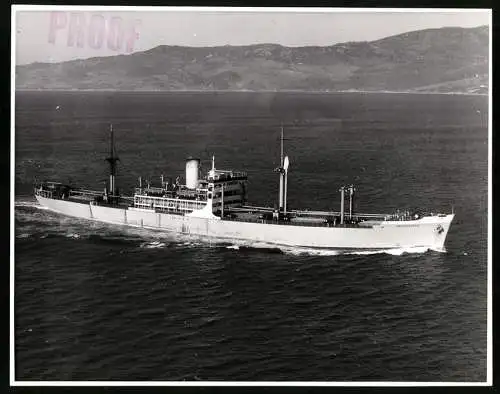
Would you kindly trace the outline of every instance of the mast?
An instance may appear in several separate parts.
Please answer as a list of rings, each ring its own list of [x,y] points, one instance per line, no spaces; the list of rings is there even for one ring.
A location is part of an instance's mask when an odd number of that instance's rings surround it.
[[[341,192],[341,219],[340,224],[343,225],[344,223],[344,206],[345,194],[344,196],[345,190],[345,188],[346,187],[342,186],[339,191]]]
[[[284,143],[283,145],[284,137],[284,132],[283,125],[281,122],[281,148],[280,161],[280,165],[283,166],[284,154]]]
[[[116,163],[120,159],[116,156],[114,142],[114,134],[112,124],[110,124],[110,155],[109,157],[105,159],[109,163],[110,167],[110,173],[109,190],[112,196],[116,195],[116,187],[115,183],[116,171]]]
[[[284,207],[284,183],[283,162],[284,158],[283,147],[283,140],[284,134],[283,125],[281,122],[281,135],[280,142],[281,146],[280,153],[280,168],[279,166],[280,172],[279,194],[279,211],[282,211]]]
[[[286,212],[286,190],[287,186],[286,182],[288,166],[289,165],[288,156],[284,157],[284,135],[283,124],[281,124],[280,152],[280,163],[279,167],[275,168],[273,172],[279,172],[280,177],[279,188],[279,212]]]
[[[212,155],[212,166],[210,171],[209,172],[209,177],[210,177],[214,178],[215,176],[215,157],[216,156]]]
[[[290,163],[288,159],[288,156],[284,156],[283,149],[283,142],[285,139],[283,136],[283,123],[281,123],[281,132],[280,161],[280,165],[274,169],[274,172],[279,172],[280,176],[279,202],[279,207],[278,212],[282,212],[286,213],[286,198],[287,186],[288,166]]]
[[[349,188],[349,193],[350,197],[349,204],[349,219],[352,220],[353,206],[353,198],[354,192],[355,190],[354,185],[350,185]]]
[[[223,220],[224,214],[224,184],[222,184],[221,187],[221,217]]]
[[[284,190],[283,203],[284,201],[283,207],[283,211],[286,216],[287,208],[287,179],[289,164],[289,160],[288,156],[285,156],[283,164],[284,178]]]

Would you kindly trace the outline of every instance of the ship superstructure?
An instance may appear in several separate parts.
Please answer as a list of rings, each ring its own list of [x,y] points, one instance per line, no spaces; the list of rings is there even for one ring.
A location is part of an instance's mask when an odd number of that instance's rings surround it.
[[[282,127],[280,164],[275,170],[279,176],[278,202],[275,207],[263,207],[247,205],[247,173],[240,171],[216,169],[214,155],[211,160],[211,168],[202,175],[199,158],[191,157],[186,158],[184,182],[178,176],[175,182],[165,181],[162,175],[160,186],[152,186],[140,178],[132,196],[121,195],[116,186],[116,164],[118,160],[114,146],[114,132],[110,130],[110,153],[107,159],[110,165],[109,186],[102,191],[87,190],[54,182],[45,182],[35,185],[35,196],[40,203],[54,210],[68,215],[117,224],[145,227],[216,238],[255,241],[277,244],[309,247],[351,249],[381,249],[411,247],[426,247],[443,250],[446,236],[454,214],[438,214],[404,211],[391,214],[372,214],[353,212],[353,201],[356,188],[352,185],[340,187],[340,212],[290,209],[287,205],[287,187],[290,160],[284,153]]]
[[[142,186],[142,179],[139,180],[139,187],[135,189],[133,200],[133,208],[151,210],[162,213],[179,214],[186,215],[195,213],[199,216],[214,218],[222,217],[233,208],[241,207],[245,204],[247,196],[246,190],[247,174],[239,171],[225,170],[219,170],[215,168],[215,157],[212,157],[212,167],[203,179],[199,177],[200,169],[200,159],[189,157],[186,162],[185,177],[185,183],[181,185],[179,177],[174,184],[170,184],[162,179],[161,187]]]

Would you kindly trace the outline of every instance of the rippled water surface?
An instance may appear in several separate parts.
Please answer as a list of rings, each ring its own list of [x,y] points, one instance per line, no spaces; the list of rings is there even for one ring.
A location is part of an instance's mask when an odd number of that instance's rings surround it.
[[[487,213],[487,98],[468,96],[368,94],[144,93],[55,93],[25,92],[16,96],[15,311],[16,379],[25,380],[346,381],[484,381],[486,377]],[[106,178],[107,129],[111,121],[116,132],[119,166],[118,185],[124,194],[131,193],[139,175],[159,183],[161,173],[173,178],[183,173],[184,160],[187,155],[199,155],[206,170],[214,153],[217,167],[248,171],[250,203],[273,206],[277,190],[278,135],[281,121],[285,124],[286,152],[290,157],[289,202],[290,208],[339,209],[339,185],[354,183],[358,188],[355,210],[383,212],[416,207],[432,211],[450,211],[453,204],[456,215],[448,236],[445,253],[417,250],[370,254],[352,254],[247,243],[216,243],[190,237],[103,224],[62,216],[38,206],[30,192],[33,179],[51,179],[101,189]]]

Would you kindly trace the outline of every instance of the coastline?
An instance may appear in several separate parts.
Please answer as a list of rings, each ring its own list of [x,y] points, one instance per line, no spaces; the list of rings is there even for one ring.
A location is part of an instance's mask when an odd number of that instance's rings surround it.
[[[345,93],[368,94],[403,94],[426,95],[453,95],[476,96],[488,96],[487,93],[452,92],[413,91],[389,91],[383,90],[379,91],[359,90],[318,91],[296,90],[287,89],[277,90],[205,90],[199,89],[171,90],[149,89],[23,89],[16,88],[15,92],[86,92],[104,92],[109,93],[113,92],[122,93],[131,93],[135,92],[140,93],[210,93],[214,94],[229,93],[291,93],[314,94],[334,94]]]

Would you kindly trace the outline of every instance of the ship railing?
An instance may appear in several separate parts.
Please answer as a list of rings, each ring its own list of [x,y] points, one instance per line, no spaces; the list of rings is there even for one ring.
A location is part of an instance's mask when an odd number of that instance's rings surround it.
[[[80,189],[74,189],[69,191],[71,197],[72,196],[80,195],[85,196],[103,196],[104,194],[104,192],[96,191],[92,190]]]
[[[40,190],[38,187],[35,191],[35,195],[37,195],[46,198],[52,198],[53,192],[48,190]]]
[[[207,189],[197,189],[193,190],[189,189],[181,189],[176,192],[172,191],[168,191],[164,189],[158,188],[135,188],[135,195],[139,197],[151,198],[172,199],[179,199],[191,201],[206,201],[206,193]],[[149,195],[148,192],[157,194],[161,195]]]
[[[342,224],[336,223],[336,224],[329,222],[297,222],[281,220],[273,220],[258,218],[245,218],[229,217],[225,217],[221,220],[227,221],[244,222],[256,223],[280,225],[284,225],[306,227],[315,227],[338,228],[361,228],[359,229],[371,228],[368,226],[360,226],[356,223],[346,223]]]
[[[150,197],[136,197],[134,200],[134,206],[140,208],[166,209],[176,211],[191,211],[201,209],[206,206],[206,201],[187,200],[179,199],[166,199],[154,198],[154,200]]]
[[[408,211],[404,211],[402,212],[398,212],[387,215],[384,219],[384,220],[389,221],[408,221],[417,220],[423,217],[428,216],[433,216],[436,214],[432,213],[428,214],[412,212]]]
[[[162,203],[163,204],[167,203],[178,204],[199,204],[206,205],[207,201],[206,200],[186,199],[178,198],[162,197],[139,195],[136,194],[133,199],[138,202],[143,203],[152,204],[150,203],[158,204]]]
[[[162,193],[166,190],[163,188],[157,187],[153,187],[151,186],[147,188],[143,188],[143,191],[146,192],[158,193]]]
[[[295,216],[304,217],[310,216],[319,217],[324,217],[341,216],[341,212],[331,211],[322,211],[300,210],[290,210],[287,212]],[[275,209],[271,207],[267,207],[251,206],[246,205],[241,207],[235,208],[230,208],[236,212],[270,212],[272,213]],[[352,219],[376,219],[385,220],[383,219],[391,215],[389,214],[380,214],[360,213],[356,213],[352,215]],[[348,213],[343,213],[346,220],[351,218]]]
[[[42,187],[52,189],[54,189],[59,186],[63,186],[65,185],[59,182],[49,181],[36,181],[34,184],[35,187],[38,188]]]
[[[154,209],[155,213],[162,213],[176,215],[183,216],[187,213],[184,211],[178,210],[165,208],[159,207],[157,207]]]
[[[215,175],[223,174],[227,175],[238,176],[246,176],[247,174],[247,173],[243,171],[233,170],[224,170],[216,169],[215,171]]]
[[[336,216],[340,217],[342,212],[332,211],[321,211],[299,210],[291,210],[290,213],[299,216]],[[344,213],[344,219],[348,219],[352,217],[352,219],[357,218],[382,219],[388,215],[386,214],[380,214],[360,213],[356,213],[351,216],[347,213]]]
[[[208,175],[208,177],[207,177],[209,181],[220,181],[229,180],[236,179],[234,180],[241,179],[247,179],[247,173],[242,171],[224,170],[216,170],[214,176]]]
[[[195,204],[189,204],[191,205],[183,204],[159,204],[135,202],[135,206],[139,208],[157,208],[177,210],[186,210],[191,211],[201,209],[203,208],[207,205],[203,203]]]
[[[247,173],[246,172],[238,171],[233,171],[231,174],[232,177],[235,178],[245,178],[247,177]]]
[[[175,193],[175,191],[171,190],[164,189],[160,188],[142,188],[138,187],[134,189],[136,195],[141,195],[146,196],[148,192],[161,193],[166,195],[167,196],[171,195]]]

